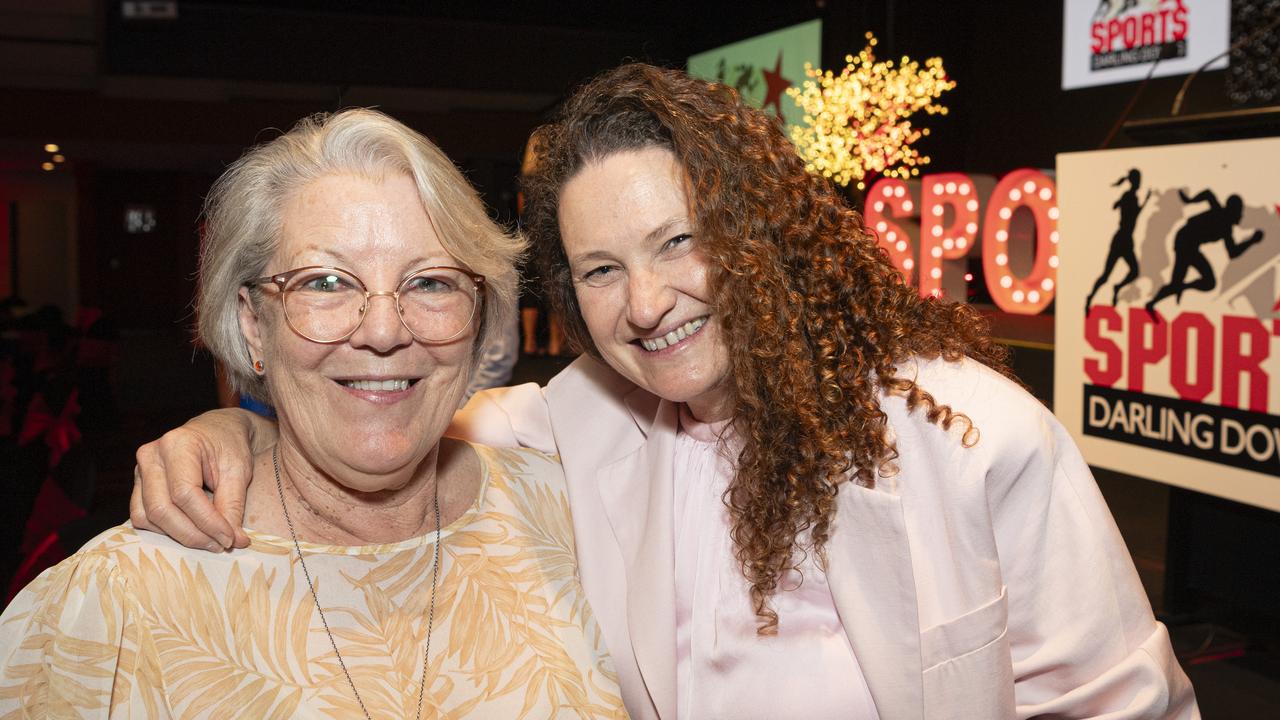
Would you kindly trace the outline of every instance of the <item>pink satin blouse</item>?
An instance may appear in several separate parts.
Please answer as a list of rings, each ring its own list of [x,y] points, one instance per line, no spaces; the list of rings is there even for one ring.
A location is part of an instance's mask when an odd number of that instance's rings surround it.
[[[721,498],[732,476],[733,458],[740,446],[731,435],[723,445],[718,439],[727,423],[701,424],[682,406],[674,462],[674,505],[678,712],[681,719],[802,717],[879,720],[872,698],[836,610],[826,578],[811,554],[802,561],[798,573],[791,573],[772,602],[780,619],[775,636],[757,636],[758,623],[730,536],[729,515]]]

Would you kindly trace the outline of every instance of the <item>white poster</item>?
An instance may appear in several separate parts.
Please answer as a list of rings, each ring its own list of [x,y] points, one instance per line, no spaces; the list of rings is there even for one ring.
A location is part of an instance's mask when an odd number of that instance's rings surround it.
[[[1056,161],[1060,211],[1059,278],[1056,312],[1055,413],[1073,434],[1091,464],[1275,510],[1280,512],[1280,184],[1275,181],[1280,161],[1280,138],[1064,154]]]
[[[1154,76],[1182,75],[1193,72],[1206,62],[1227,50],[1230,36],[1230,0],[1064,0],[1064,22],[1062,88],[1067,89],[1140,80],[1146,76],[1155,60],[1160,59]],[[1229,60],[1224,57],[1211,64],[1208,69],[1226,68]]]

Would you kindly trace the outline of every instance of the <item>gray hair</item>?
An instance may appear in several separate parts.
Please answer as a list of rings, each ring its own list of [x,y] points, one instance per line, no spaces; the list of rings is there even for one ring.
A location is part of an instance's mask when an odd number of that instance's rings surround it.
[[[424,207],[444,249],[467,268],[486,277],[483,315],[474,353],[477,357],[490,334],[500,334],[504,324],[514,323],[518,277],[515,264],[526,243],[517,233],[505,231],[491,220],[474,189],[443,152],[423,136],[381,112],[368,109],[351,109],[331,114],[318,114],[303,119],[284,135],[249,150],[217,179],[204,203],[205,231],[200,259],[197,298],[197,337],[224,366],[228,380],[235,390],[263,400],[268,400],[264,379],[254,372],[247,343],[241,332],[238,315],[238,290],[247,282],[267,274],[266,265],[278,247],[282,209],[292,193],[322,176],[346,173],[379,180],[389,172],[408,174],[414,181]]]

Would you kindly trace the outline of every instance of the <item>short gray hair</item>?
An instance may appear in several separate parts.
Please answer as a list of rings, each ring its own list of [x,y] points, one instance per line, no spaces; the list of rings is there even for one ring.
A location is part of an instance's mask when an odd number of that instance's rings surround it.
[[[515,263],[526,245],[519,233],[506,231],[491,220],[474,189],[443,152],[422,135],[381,112],[368,109],[351,109],[331,114],[318,114],[303,119],[284,135],[250,149],[217,179],[204,203],[204,227],[196,304],[198,338],[224,366],[228,380],[235,390],[267,401],[265,382],[253,369],[247,343],[241,332],[238,315],[238,290],[247,282],[267,274],[266,265],[278,247],[282,208],[293,193],[322,176],[346,173],[379,180],[389,172],[405,173],[413,179],[443,248],[469,269],[485,276],[484,312],[475,346],[477,356],[489,335],[500,334],[503,325],[514,323],[518,278]]]

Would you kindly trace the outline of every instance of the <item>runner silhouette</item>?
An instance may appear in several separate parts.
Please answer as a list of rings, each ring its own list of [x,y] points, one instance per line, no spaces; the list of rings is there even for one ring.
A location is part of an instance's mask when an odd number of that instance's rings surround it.
[[[1113,205],[1113,209],[1118,209],[1120,214],[1119,226],[1111,241],[1110,250],[1103,270],[1086,299],[1086,316],[1095,294],[1107,281],[1119,260],[1124,260],[1128,267],[1128,273],[1113,289],[1112,306],[1116,305],[1119,290],[1132,282],[1138,277],[1139,271],[1135,250],[1133,234],[1139,214],[1151,197],[1150,189],[1140,204],[1137,198],[1137,192],[1141,182],[1141,172],[1136,168],[1130,170],[1126,176],[1119,179],[1112,186],[1118,186],[1127,181],[1130,186]]]
[[[1250,247],[1263,239],[1263,230],[1257,230],[1245,241],[1238,243],[1234,240],[1232,229],[1240,221],[1243,211],[1243,203],[1240,197],[1234,194],[1228,197],[1225,206],[1219,204],[1211,190],[1206,189],[1190,199],[1181,189],[1178,194],[1184,203],[1209,202],[1209,209],[1188,219],[1175,235],[1174,244],[1174,265],[1170,280],[1145,306],[1150,314],[1158,302],[1164,298],[1176,294],[1180,304],[1183,290],[1190,289],[1205,291],[1212,290],[1217,284],[1211,265],[1200,251],[1200,246],[1221,240],[1225,243],[1229,258],[1235,259]],[[1187,271],[1192,268],[1200,274],[1194,281],[1186,281]]]

